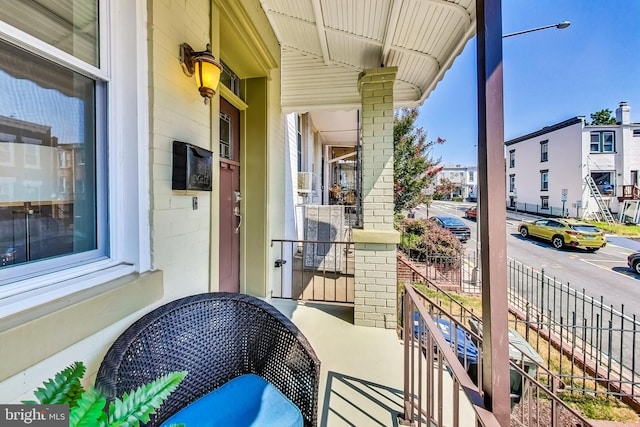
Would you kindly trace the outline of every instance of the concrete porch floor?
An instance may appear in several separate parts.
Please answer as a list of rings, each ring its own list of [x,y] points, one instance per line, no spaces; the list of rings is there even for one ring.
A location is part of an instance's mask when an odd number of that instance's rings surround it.
[[[394,330],[357,326],[353,325],[353,308],[346,306],[273,299],[269,301],[292,320],[309,340],[321,362],[321,379],[319,391],[318,427],[356,426],[360,427],[399,426],[397,415],[402,411],[403,391],[403,344]],[[443,417],[445,425],[451,425],[452,407],[445,391]],[[472,408],[461,397],[464,415],[473,417]],[[453,386],[449,376],[445,374],[445,390],[451,390]]]

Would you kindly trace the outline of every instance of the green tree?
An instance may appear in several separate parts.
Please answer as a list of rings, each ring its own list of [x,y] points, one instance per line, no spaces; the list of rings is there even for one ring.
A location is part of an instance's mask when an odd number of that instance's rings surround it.
[[[426,132],[421,128],[416,128],[416,122],[419,111],[415,108],[398,110],[394,115],[394,209],[396,213],[406,209],[410,209],[425,201],[424,189],[434,180],[435,173],[432,173],[440,160],[434,160],[430,154],[434,143],[444,143],[444,139],[439,138],[435,141],[427,142]]]
[[[590,115],[592,120],[591,125],[605,125],[616,124],[616,119],[612,115],[612,111],[608,109],[604,109],[593,113]]]
[[[446,178],[442,178],[439,183],[435,188],[435,194],[443,197],[447,196],[451,196],[457,191],[460,186],[460,184],[452,182],[452,181]]]

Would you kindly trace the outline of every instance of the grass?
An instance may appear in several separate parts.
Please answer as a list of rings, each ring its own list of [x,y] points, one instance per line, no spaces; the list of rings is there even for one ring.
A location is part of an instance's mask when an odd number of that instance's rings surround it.
[[[622,236],[633,237],[640,237],[640,225],[635,224],[625,225],[627,224],[618,223],[608,224],[607,222],[599,221],[588,220],[587,222],[596,226],[601,230],[609,234],[613,234]]]
[[[618,400],[614,398],[602,395],[596,396],[589,396],[564,393],[561,396],[562,400],[571,406],[580,410],[586,418],[597,420],[603,420],[623,422],[637,420],[638,417],[635,412]]]
[[[581,413],[587,418],[596,420],[617,421],[638,421],[638,415],[630,408],[622,402],[612,397],[608,397],[603,393],[607,390],[592,380],[573,379],[572,384],[566,384],[572,388],[592,390],[591,394],[581,394],[577,392],[566,392],[559,394],[563,401]],[[450,293],[447,295],[421,283],[414,283],[414,287],[431,299],[437,302],[439,306],[454,317],[461,316],[462,309],[451,301],[449,297],[474,313],[477,317],[482,317],[482,305],[480,296]],[[553,372],[569,376],[578,372],[578,368],[572,369],[572,361],[562,354],[534,331],[530,329],[528,333],[528,341],[547,363],[547,368]],[[527,327],[523,321],[516,320],[515,316],[510,315],[508,321],[510,326],[517,330],[523,337],[527,337]],[[540,375],[539,379],[543,384],[548,382],[546,376]]]

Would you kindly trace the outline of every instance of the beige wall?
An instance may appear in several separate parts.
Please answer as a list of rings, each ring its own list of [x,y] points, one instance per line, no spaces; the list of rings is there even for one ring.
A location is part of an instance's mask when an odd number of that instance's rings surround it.
[[[210,242],[209,225],[212,220],[211,202],[218,190],[216,178],[211,192],[196,192],[188,193],[171,191],[172,156],[172,140],[188,142],[206,149],[212,150],[212,113],[216,118],[219,110],[217,96],[209,105],[205,105],[197,90],[195,78],[189,78],[183,73],[177,58],[179,45],[184,42],[188,43],[196,50],[203,50],[210,39],[210,2],[206,0],[191,0],[187,2],[171,1],[149,1],[150,79],[150,132],[151,192],[151,239],[152,265],[154,269],[162,269],[165,276],[165,298],[171,299],[190,294],[204,292],[209,289],[209,260],[212,254]],[[192,197],[198,197],[198,210],[192,210]]]
[[[13,325],[0,325],[0,339],[4,347],[3,362],[11,355],[12,365],[0,370],[0,403],[15,402],[30,398],[33,390],[45,380],[78,359],[88,365],[87,380],[92,381],[106,349],[123,330],[144,313],[163,303],[186,295],[217,290],[218,264],[218,167],[218,137],[219,95],[215,96],[210,105],[205,105],[197,90],[195,79],[184,75],[178,61],[178,48],[183,41],[200,51],[210,41],[215,56],[224,60],[241,77],[252,94],[248,98],[255,111],[246,115],[245,128],[252,128],[251,142],[243,141],[245,146],[243,179],[250,199],[244,202],[252,210],[243,227],[245,238],[242,245],[242,289],[257,295],[267,295],[271,270],[269,241],[282,226],[280,193],[269,190],[283,186],[284,174],[269,170],[273,150],[282,151],[284,146],[283,117],[280,108],[279,47],[257,0],[228,1],[192,0],[187,1],[149,0],[147,8],[149,97],[149,164],[138,172],[150,176],[150,205],[148,211],[151,235],[131,235],[132,245],[138,245],[137,239],[150,239],[152,273],[135,274],[92,288],[89,295],[72,295],[41,311],[35,310],[16,319]],[[214,152],[214,184],[212,192],[183,193],[171,191],[172,140],[189,142]],[[192,199],[198,196],[198,210],[192,210]],[[5,347],[8,342],[17,343],[15,352]],[[46,337],[53,333],[60,333],[60,339]],[[229,31],[232,21],[239,34]],[[133,135],[130,144],[137,144]]]

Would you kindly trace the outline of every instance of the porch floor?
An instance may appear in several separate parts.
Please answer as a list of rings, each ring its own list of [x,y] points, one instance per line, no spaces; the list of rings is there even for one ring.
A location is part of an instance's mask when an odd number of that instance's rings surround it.
[[[357,426],[399,426],[397,415],[402,412],[403,390],[403,344],[394,330],[357,326],[353,325],[353,307],[286,300],[274,299],[270,302],[292,320],[309,340],[321,362],[321,380],[319,391],[318,427]],[[451,399],[444,398],[443,417],[446,425],[451,425],[452,412]],[[472,410],[469,405],[465,415],[472,415]],[[448,381],[449,385],[444,388],[451,390],[452,383]]]

